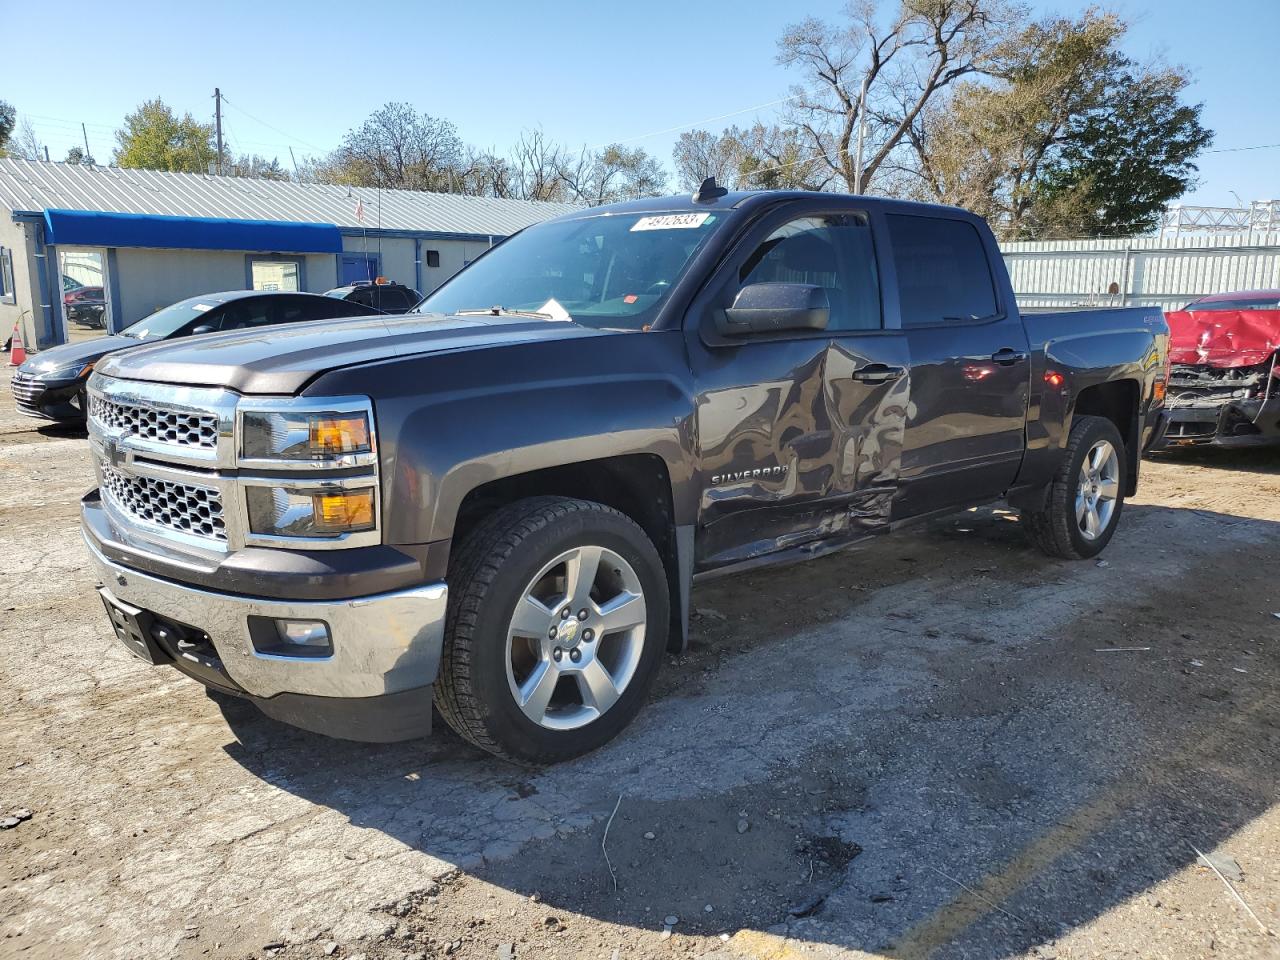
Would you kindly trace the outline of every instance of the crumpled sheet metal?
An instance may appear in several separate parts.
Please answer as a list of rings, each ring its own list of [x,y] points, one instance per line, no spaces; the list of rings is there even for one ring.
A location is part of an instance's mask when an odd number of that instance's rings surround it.
[[[1170,358],[1173,364],[1193,364],[1224,368],[1252,366],[1267,362],[1280,346],[1280,310],[1190,311],[1169,311],[1166,316],[1170,329]]]

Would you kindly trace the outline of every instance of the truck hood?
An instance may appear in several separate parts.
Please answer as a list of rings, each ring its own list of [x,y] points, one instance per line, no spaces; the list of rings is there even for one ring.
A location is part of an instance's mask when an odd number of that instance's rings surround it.
[[[1177,364],[1205,365],[1218,368],[1253,366],[1267,361],[1280,347],[1280,310],[1182,311],[1171,311],[1166,315],[1170,330],[1170,361]]]
[[[518,317],[411,315],[318,321],[222,333],[140,347],[108,358],[96,368],[104,376],[165,383],[201,386],[224,386],[246,394],[295,394],[317,375],[340,368],[397,357],[489,347],[530,341],[600,335],[604,332],[572,323]]]

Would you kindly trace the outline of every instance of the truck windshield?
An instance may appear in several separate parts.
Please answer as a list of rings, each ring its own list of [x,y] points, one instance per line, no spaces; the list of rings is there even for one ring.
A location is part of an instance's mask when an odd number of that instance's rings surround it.
[[[722,215],[700,211],[645,215],[603,215],[536,225],[512,237],[426,298],[413,312],[454,314],[502,307],[504,311],[541,314],[550,320],[572,320],[591,327],[639,330],[651,323],[658,309],[697,251],[724,219]]]

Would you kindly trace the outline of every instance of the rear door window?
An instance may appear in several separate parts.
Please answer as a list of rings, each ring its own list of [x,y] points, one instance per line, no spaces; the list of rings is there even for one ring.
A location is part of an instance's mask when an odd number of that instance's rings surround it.
[[[893,249],[903,327],[910,327],[977,322],[997,316],[999,309],[990,267],[981,236],[972,224],[963,220],[890,214],[886,217]]]
[[[275,303],[273,314],[274,318],[269,322],[278,323],[288,323],[299,322],[311,319],[312,315],[310,308],[311,302],[310,298],[299,297],[279,298]]]

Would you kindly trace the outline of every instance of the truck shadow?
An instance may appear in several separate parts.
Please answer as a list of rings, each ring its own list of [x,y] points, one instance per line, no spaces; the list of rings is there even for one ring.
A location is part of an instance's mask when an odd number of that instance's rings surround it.
[[[228,752],[256,776],[443,862],[499,889],[519,896],[530,948],[580,915],[651,932],[655,947],[666,915],[679,916],[676,932],[711,935],[753,929],[900,957],[1006,957],[1048,944],[1138,896],[1129,931],[1158,921],[1159,908],[1139,896],[1196,861],[1191,845],[1210,852],[1271,808],[1280,774],[1276,623],[1257,597],[1273,597],[1280,538],[1274,522],[1132,504],[1105,564],[1048,561],[1024,546],[1017,523],[1004,510],[971,511],[864,550],[699,588],[693,652],[669,662],[654,697],[636,723],[610,746],[572,763],[536,771],[503,764],[463,744],[441,725],[432,740],[375,747],[330,740],[276,725],[242,703],[223,706],[236,738]],[[451,939],[414,901],[402,922]],[[1251,868],[1246,848],[1234,848],[1247,877]]]

